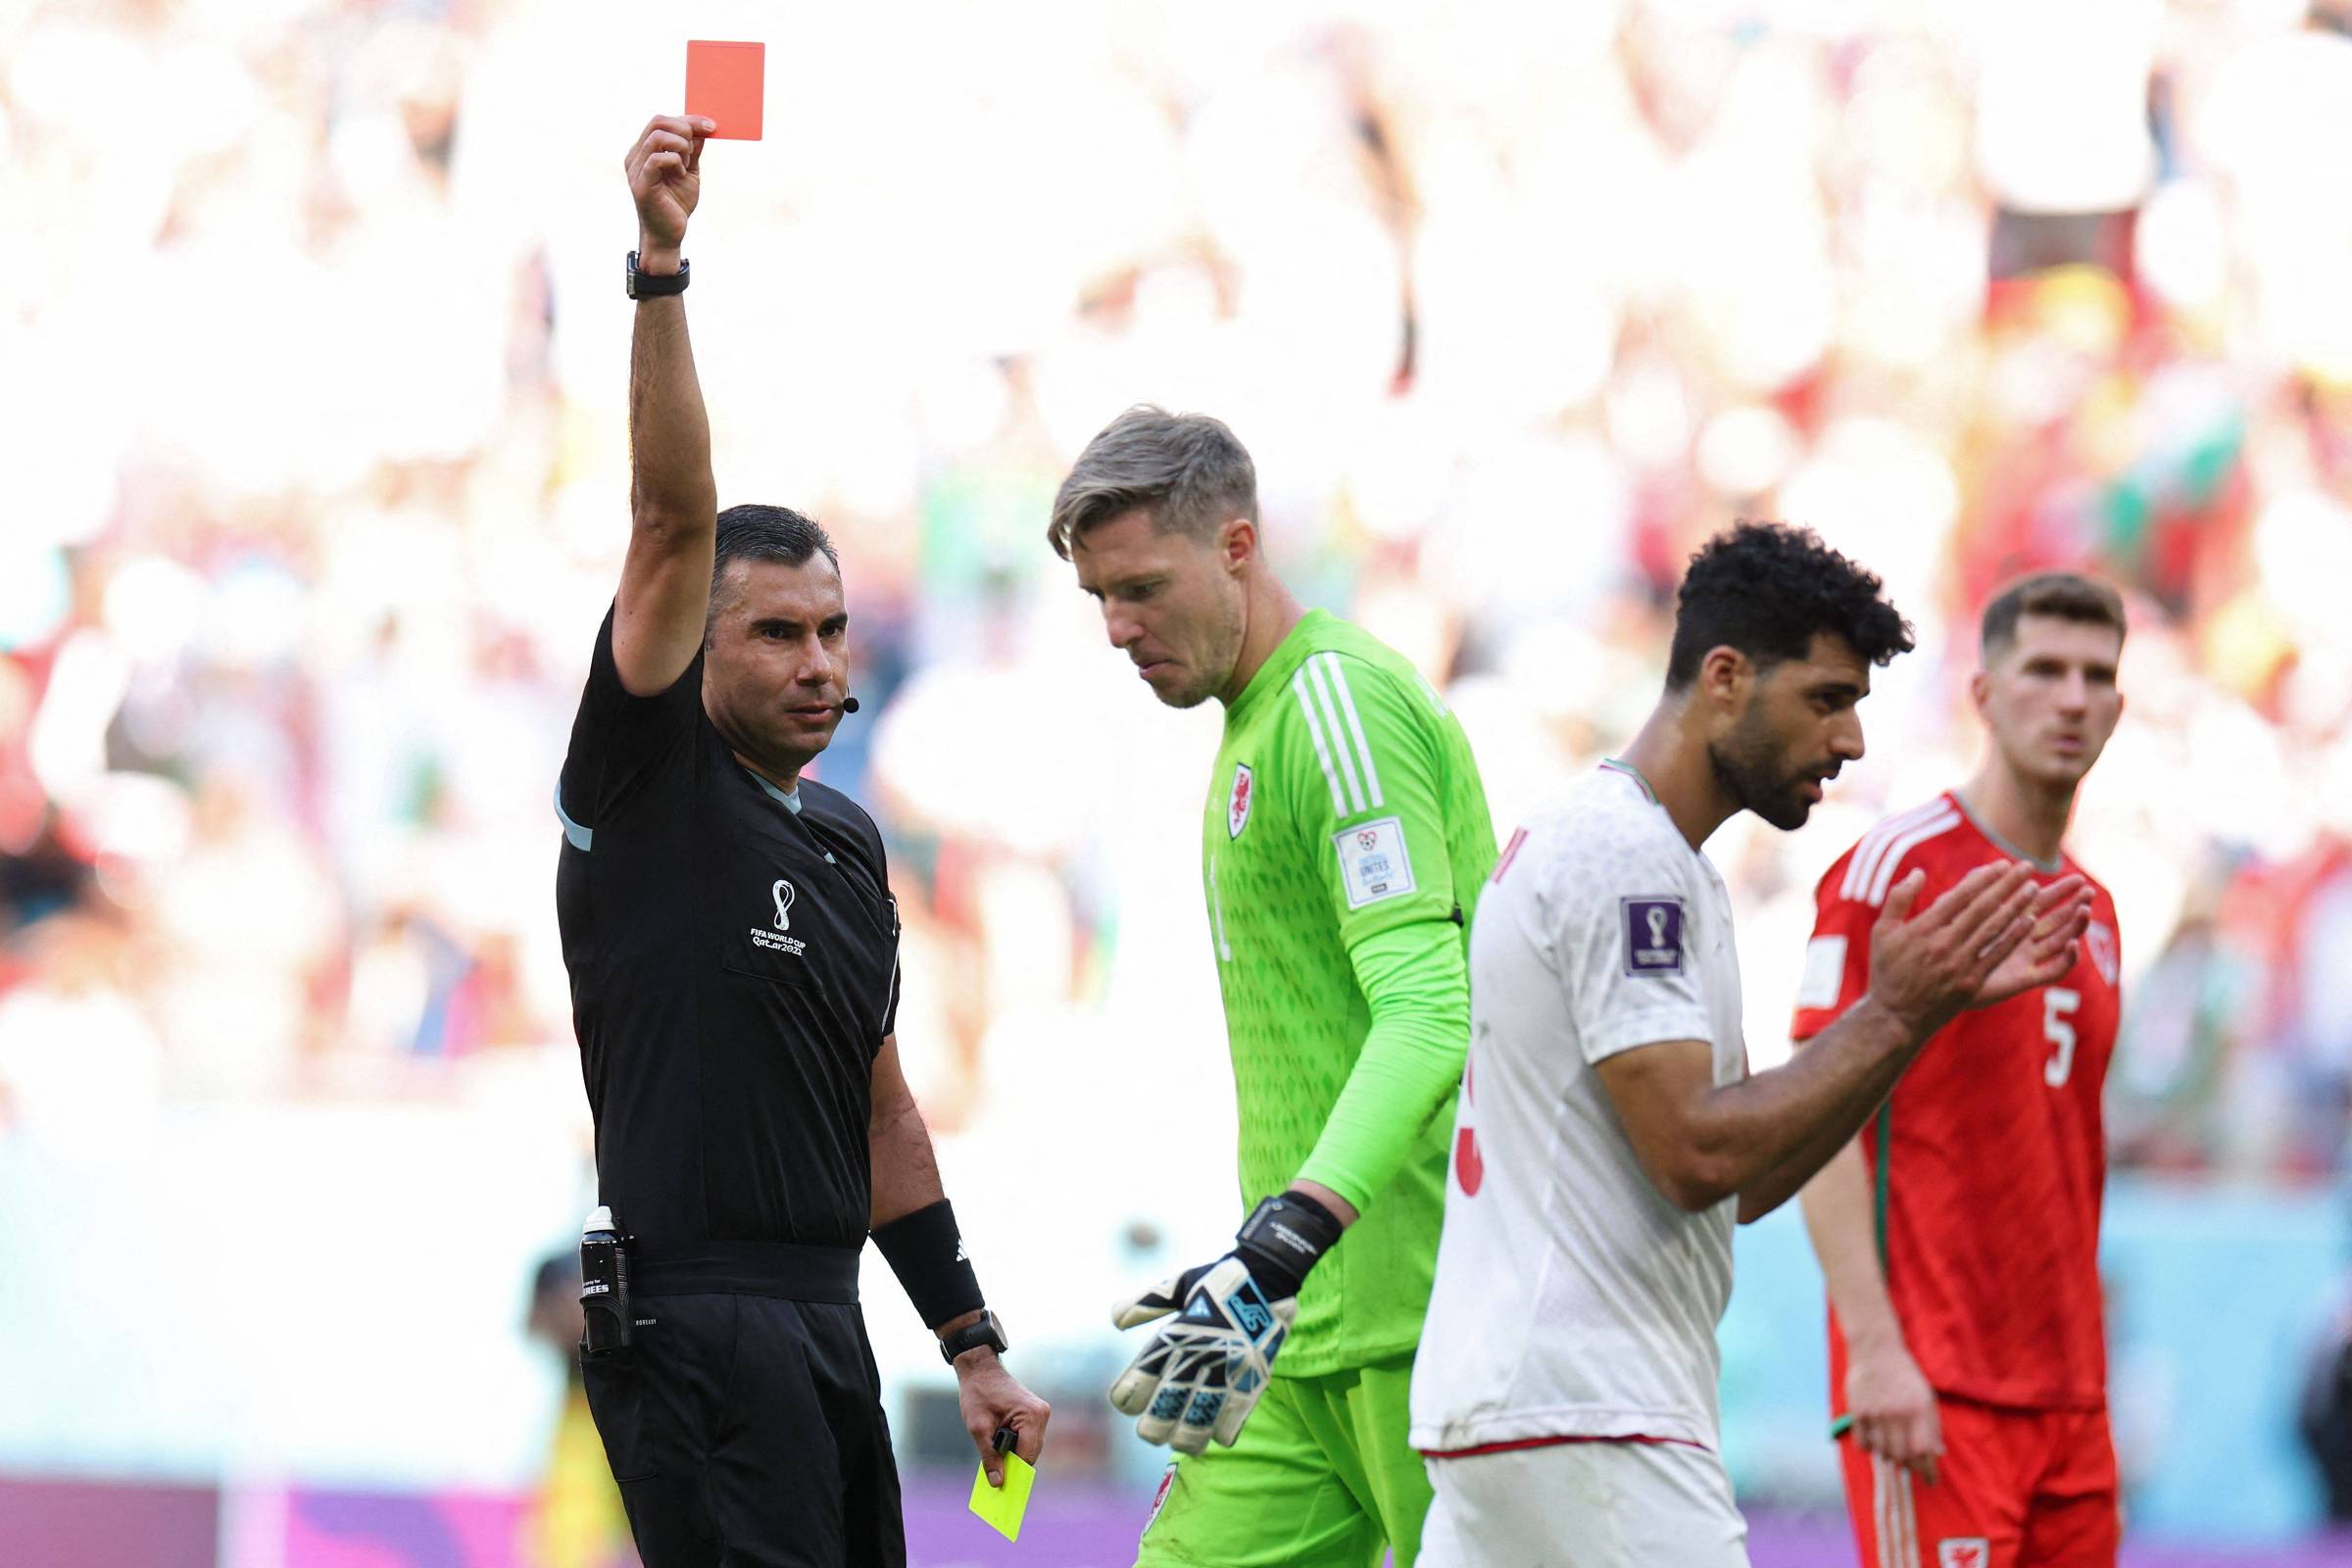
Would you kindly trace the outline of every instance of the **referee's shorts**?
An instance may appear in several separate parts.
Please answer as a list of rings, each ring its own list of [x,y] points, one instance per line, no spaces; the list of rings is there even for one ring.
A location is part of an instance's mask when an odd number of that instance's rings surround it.
[[[902,1568],[906,1555],[900,1490],[874,1363],[855,1296],[856,1252],[849,1252],[847,1300],[798,1300],[765,1289],[840,1296],[842,1290],[805,1289],[728,1270],[647,1262],[636,1268],[634,1344],[628,1350],[583,1362],[586,1394],[645,1568]]]

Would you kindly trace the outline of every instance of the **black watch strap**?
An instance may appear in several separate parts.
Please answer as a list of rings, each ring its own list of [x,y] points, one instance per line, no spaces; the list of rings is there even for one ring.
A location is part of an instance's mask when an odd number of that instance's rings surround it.
[[[639,251],[631,250],[627,255],[626,291],[629,298],[638,300],[682,294],[689,285],[689,262],[680,258],[677,273],[672,274],[653,274],[639,271]]]
[[[1001,1354],[1008,1348],[1001,1324],[992,1311],[983,1309],[978,1320],[945,1337],[940,1344],[944,1359],[952,1365],[960,1354],[977,1348],[989,1347]]]

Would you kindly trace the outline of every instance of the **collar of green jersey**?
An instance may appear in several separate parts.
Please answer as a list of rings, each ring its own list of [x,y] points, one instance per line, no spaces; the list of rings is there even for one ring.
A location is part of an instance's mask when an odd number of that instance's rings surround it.
[[[1229,726],[1240,721],[1262,697],[1263,692],[1283,689],[1313,649],[1314,634],[1334,618],[1329,612],[1317,609],[1306,611],[1252,677],[1244,690],[1227,709],[1226,719]]]

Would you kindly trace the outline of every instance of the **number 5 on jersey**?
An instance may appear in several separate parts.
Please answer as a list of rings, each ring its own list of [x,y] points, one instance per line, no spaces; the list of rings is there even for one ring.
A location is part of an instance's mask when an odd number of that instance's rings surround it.
[[[2045,1038],[2053,1044],[2054,1051],[2044,1069],[2045,1084],[2053,1088],[2064,1087],[2071,1074],[2077,1044],[2077,1032],[2071,1017],[2082,1004],[2082,994],[2073,990],[2051,987],[2043,990]]]

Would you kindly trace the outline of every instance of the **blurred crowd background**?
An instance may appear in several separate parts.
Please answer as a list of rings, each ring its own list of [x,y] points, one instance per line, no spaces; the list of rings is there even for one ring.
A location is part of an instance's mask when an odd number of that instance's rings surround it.
[[[274,1150],[249,1189],[398,1193],[425,1165],[545,1198],[511,1253],[473,1257],[497,1322],[436,1325],[520,1364],[530,1265],[589,1200],[586,1129],[552,907],[555,769],[626,533],[625,147],[650,113],[677,110],[687,35],[767,41],[767,139],[710,146],[689,300],[723,501],[780,501],[819,516],[843,548],[861,711],[816,771],[868,802],[888,836],[907,938],[900,1040],[990,1276],[1031,1282],[1025,1321],[1084,1378],[1115,1350],[1100,1310],[1125,1279],[1229,1228],[1236,1203],[1222,1153],[1205,1182],[1135,1156],[1141,1122],[1178,1114],[1230,1138],[1194,837],[1217,713],[1161,711],[1135,684],[1042,533],[1051,491],[1086,437],[1132,401],[1218,413],[1257,457],[1270,544],[1295,587],[1407,651],[1463,713],[1506,824],[1631,731],[1656,693],[1681,562],[1736,515],[1805,522],[1882,573],[1922,636],[1863,710],[1872,749],[1799,835],[1741,819],[1709,845],[1739,903],[1754,1060],[1780,1059],[1818,872],[1874,819],[1957,780],[1979,743],[1964,692],[1987,590],[2020,569],[2088,565],[2128,593],[2127,719],[2084,794],[2074,849],[2118,897],[2129,1010],[2111,1085],[2115,1163],[2165,1203],[2323,1204],[2333,1271],[2352,1101],[2352,3],[2292,0],[1604,0],[1546,8],[1252,3],[670,7],[588,0],[23,0],[0,6],[0,197],[15,271],[0,327],[0,1210],[87,1182],[122,1192],[107,1250],[132,1258],[183,1184]],[[38,1402],[0,1422],[0,1465],[186,1468]],[[519,1437],[417,1474],[504,1485],[544,1428],[532,1374],[513,1373]],[[270,1266],[331,1275],[309,1234],[274,1236]],[[323,1427],[267,1449],[283,1466],[344,1441]],[[2317,1518],[2318,1472],[2296,1480],[2279,1519]]]

